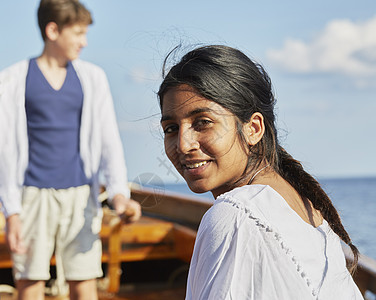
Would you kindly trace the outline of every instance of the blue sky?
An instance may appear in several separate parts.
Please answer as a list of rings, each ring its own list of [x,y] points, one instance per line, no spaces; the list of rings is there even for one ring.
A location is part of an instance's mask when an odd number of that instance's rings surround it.
[[[277,99],[277,116],[281,142],[293,156],[302,161],[305,167],[317,177],[376,176],[376,115],[376,2],[372,0],[352,1],[348,0],[286,1],[195,1],[183,2],[167,0],[163,1],[85,0],[85,4],[93,14],[95,23],[90,28],[88,37],[89,45],[82,53],[82,58],[100,65],[107,73],[113,93],[118,122],[125,150],[129,180],[148,174],[155,174],[166,182],[184,182],[164,156],[162,133],[159,128],[159,110],[155,93],[161,80],[161,68],[164,57],[170,49],[180,43],[186,46],[201,44],[224,44],[238,48],[263,65],[271,76]],[[36,21],[37,0],[14,0],[0,2],[0,69],[22,59],[39,55],[43,47]]]

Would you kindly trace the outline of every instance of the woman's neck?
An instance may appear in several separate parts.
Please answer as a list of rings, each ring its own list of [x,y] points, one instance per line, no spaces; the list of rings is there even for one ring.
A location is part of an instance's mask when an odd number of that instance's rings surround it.
[[[306,198],[302,198],[296,190],[283,178],[273,170],[267,170],[270,168],[266,168],[255,177],[252,184],[257,184],[268,185],[281,195],[290,207],[300,216],[302,220],[311,225],[316,227],[322,224],[323,218],[320,212],[314,208],[310,200]]]

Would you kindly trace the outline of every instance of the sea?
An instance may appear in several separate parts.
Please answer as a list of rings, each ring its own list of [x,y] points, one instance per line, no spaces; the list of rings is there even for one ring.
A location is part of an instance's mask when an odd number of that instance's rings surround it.
[[[361,253],[376,260],[376,177],[366,177],[362,178],[341,178],[319,179],[320,184],[329,196],[340,215],[343,223],[353,242],[358,248]],[[196,194],[191,191],[185,183],[179,182],[179,183],[167,184],[163,185],[166,190],[202,198],[204,202],[208,200],[214,201],[212,193]]]

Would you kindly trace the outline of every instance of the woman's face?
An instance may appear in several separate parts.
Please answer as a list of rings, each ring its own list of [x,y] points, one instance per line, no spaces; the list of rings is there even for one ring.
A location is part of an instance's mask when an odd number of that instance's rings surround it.
[[[168,91],[163,97],[163,103],[161,124],[164,132],[164,139],[165,151],[168,157],[185,180],[192,191],[199,193],[211,191],[215,197],[234,188],[237,180],[242,176],[247,164],[248,155],[238,135],[235,116],[220,105],[199,95],[189,85],[182,85]]]

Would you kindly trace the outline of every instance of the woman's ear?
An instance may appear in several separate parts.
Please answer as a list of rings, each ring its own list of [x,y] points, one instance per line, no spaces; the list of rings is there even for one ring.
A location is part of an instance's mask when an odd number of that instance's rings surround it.
[[[258,112],[257,112],[253,114],[248,122],[244,124],[244,131],[246,139],[248,143],[248,145],[252,146],[257,144],[260,141],[264,134],[265,130],[264,119],[262,114]]]
[[[59,35],[60,33],[58,26],[55,22],[50,22],[46,25],[45,30],[46,36],[48,40],[55,41]]]

